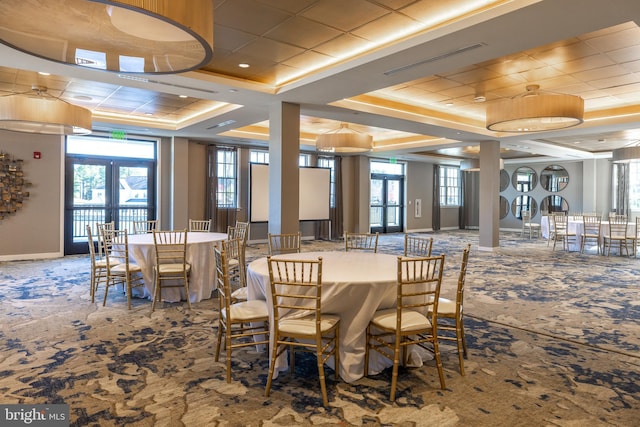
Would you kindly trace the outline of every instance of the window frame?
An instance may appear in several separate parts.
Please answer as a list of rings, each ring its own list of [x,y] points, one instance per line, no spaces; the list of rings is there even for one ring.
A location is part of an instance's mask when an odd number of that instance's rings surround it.
[[[237,208],[238,202],[238,154],[236,149],[218,149],[216,156],[216,207],[219,209],[232,209]],[[221,203],[221,200],[229,200],[225,203]],[[230,156],[233,158],[230,162],[228,158]]]
[[[441,166],[439,175],[440,203],[440,207],[460,207],[460,202],[461,182],[460,171],[458,167],[450,166]],[[452,198],[455,198],[455,203],[450,202]]]

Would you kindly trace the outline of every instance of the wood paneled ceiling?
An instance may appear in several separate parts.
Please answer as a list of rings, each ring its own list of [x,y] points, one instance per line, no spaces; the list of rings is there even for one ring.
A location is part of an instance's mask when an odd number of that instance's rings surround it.
[[[357,130],[374,134],[375,155],[439,161],[476,157],[482,140],[500,140],[504,159],[548,157],[590,158],[638,141],[640,105],[640,8],[634,0],[599,2],[595,0],[501,0],[348,0],[215,0],[214,59],[199,71],[170,76],[120,75],[47,62],[2,46],[0,50],[0,96],[30,91],[33,85],[47,86],[50,95],[93,110],[95,130],[123,129],[131,133],[181,136],[199,140],[265,145],[268,140],[268,106],[275,101],[301,103],[301,145],[311,149],[316,136],[347,122]],[[498,134],[485,130],[484,117],[487,104],[523,93],[527,84],[540,84],[541,90],[582,96],[585,101],[585,123],[568,132],[520,135]],[[547,17],[537,28],[526,20]],[[576,10],[572,16],[566,16],[566,10]]]

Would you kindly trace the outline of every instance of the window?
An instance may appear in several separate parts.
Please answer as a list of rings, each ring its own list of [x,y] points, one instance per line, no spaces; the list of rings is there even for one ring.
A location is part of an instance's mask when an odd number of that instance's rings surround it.
[[[318,162],[318,167],[327,168],[331,169],[330,174],[330,207],[333,208],[335,207],[335,162],[334,158],[328,157],[318,157],[317,164]]]
[[[459,177],[459,168],[443,166],[440,169],[440,206],[459,206],[460,202],[459,201],[460,186]]]
[[[250,150],[250,162],[253,163],[269,164],[269,151],[254,150]],[[305,167],[310,165],[311,157],[309,154],[300,154],[299,159],[299,166]]]
[[[620,185],[620,180],[624,180],[624,175],[628,175],[628,187],[626,190],[628,193],[628,205],[629,213],[634,212],[640,212],[640,161],[635,160],[623,165],[624,164],[613,163],[613,172],[612,183],[613,187],[612,196],[612,208],[616,210],[620,208],[624,209],[624,204],[621,200],[624,196],[624,184]],[[626,171],[622,169],[626,167]]]
[[[370,173],[373,174],[396,175],[404,175],[404,164],[395,162],[388,162],[372,161],[370,165]]]
[[[311,156],[308,154],[300,154],[299,157],[299,166],[303,167],[307,167],[311,165],[310,164]]]
[[[235,150],[220,149],[217,153],[217,171],[216,175],[217,179],[217,188],[216,193],[217,207],[222,208],[235,208],[237,204],[236,201],[237,164],[236,158],[237,158]]]
[[[250,163],[255,163],[268,164],[269,162],[269,155],[268,151],[251,150],[250,153]]]
[[[640,211],[640,161],[631,161],[629,164],[629,207],[631,211]]]

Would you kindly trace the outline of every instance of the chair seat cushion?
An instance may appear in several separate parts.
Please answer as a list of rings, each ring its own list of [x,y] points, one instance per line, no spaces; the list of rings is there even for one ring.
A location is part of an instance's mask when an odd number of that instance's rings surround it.
[[[181,263],[177,263],[173,264],[161,264],[157,266],[157,270],[162,274],[171,274],[182,273],[183,271],[183,264]],[[191,265],[187,264],[184,267],[188,273],[190,270]]]
[[[431,323],[427,317],[417,311],[411,310],[403,310],[401,322],[401,332],[409,332],[427,329],[431,327]],[[371,321],[372,325],[385,329],[396,329],[397,309],[395,308],[388,309],[377,311]]]
[[[114,266],[112,266],[110,270],[112,274],[125,274],[127,270],[125,269],[127,268],[126,264],[118,264]],[[129,263],[129,272],[141,272],[141,268],[138,264]]]
[[[247,300],[248,296],[248,288],[246,287],[242,287],[235,290],[231,293],[231,299],[234,300]]]
[[[303,334],[304,335],[315,336],[316,328],[315,316],[310,316],[302,318],[281,319],[279,323],[279,330],[285,333],[289,333],[297,335]],[[340,318],[338,315],[322,314],[321,322],[320,326],[321,332],[325,332],[331,329],[339,322]]]
[[[230,305],[231,319],[235,321],[250,321],[256,319],[268,317],[268,309],[266,301],[258,300],[251,300]],[[222,310],[223,317],[226,318],[226,310]]]
[[[455,315],[456,309],[456,302],[448,299],[446,298],[439,298],[438,303],[438,314],[443,315]]]

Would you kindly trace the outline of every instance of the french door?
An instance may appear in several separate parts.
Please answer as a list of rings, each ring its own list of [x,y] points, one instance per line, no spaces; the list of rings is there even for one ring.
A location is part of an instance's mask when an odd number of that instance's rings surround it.
[[[371,174],[370,209],[370,224],[371,232],[391,233],[403,231],[403,209],[404,179],[403,175]]]
[[[154,190],[155,186],[154,161],[133,159],[107,159],[99,157],[83,157],[68,156],[66,160],[65,175],[65,224],[64,228],[65,254],[88,253],[86,225],[91,225],[93,236],[97,235],[96,224],[114,221],[116,229],[125,229],[133,233],[133,221],[155,219],[156,215]]]

